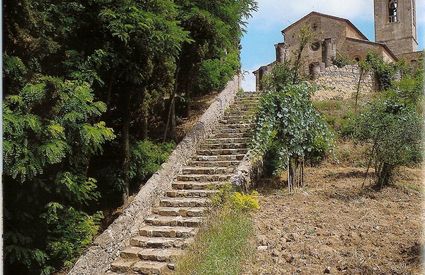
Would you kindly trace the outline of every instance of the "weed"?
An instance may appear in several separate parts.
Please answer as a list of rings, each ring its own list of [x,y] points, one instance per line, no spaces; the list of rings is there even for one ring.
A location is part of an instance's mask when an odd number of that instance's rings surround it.
[[[227,274],[240,274],[242,268],[242,264],[251,254],[254,250],[250,241],[254,234],[252,221],[248,210],[259,208],[258,198],[258,194],[254,193],[247,195],[233,191],[231,184],[226,184],[220,189],[219,193],[212,198],[214,207],[209,216],[206,223],[197,236],[195,241],[184,256],[177,261],[177,274],[182,275],[200,275],[207,274],[212,275]]]

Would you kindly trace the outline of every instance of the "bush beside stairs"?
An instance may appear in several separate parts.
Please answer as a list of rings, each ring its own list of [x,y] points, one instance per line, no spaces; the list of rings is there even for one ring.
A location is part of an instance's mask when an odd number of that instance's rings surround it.
[[[182,254],[185,248],[193,242],[195,237],[211,203],[210,198],[224,184],[229,181],[238,165],[248,152],[248,144],[253,126],[252,121],[258,104],[259,94],[246,92],[237,96],[234,103],[226,112],[223,118],[211,136],[203,142],[197,152],[188,165],[183,168],[176,181],[172,184],[172,188],[164,197],[159,200],[159,205],[155,206],[151,215],[145,218],[145,224],[139,231],[139,235],[130,240],[130,246],[121,251],[119,258],[112,263],[109,274],[168,274],[174,271],[176,258]]]

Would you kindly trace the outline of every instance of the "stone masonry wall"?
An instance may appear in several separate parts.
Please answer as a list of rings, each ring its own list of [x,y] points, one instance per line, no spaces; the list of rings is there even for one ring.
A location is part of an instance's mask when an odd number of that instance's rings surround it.
[[[194,155],[199,144],[209,135],[219,122],[225,111],[234,101],[240,86],[240,79],[236,76],[217,97],[215,101],[198,121],[191,131],[177,147],[173,152],[166,163],[164,163],[159,171],[151,177],[145,185],[141,187],[139,192],[134,199],[119,217],[100,235],[95,239],[93,244],[88,249],[80,258],[69,273],[73,275],[94,274],[105,274],[110,268],[111,263],[119,256],[119,251],[129,245],[129,241],[133,236],[137,235],[139,229],[143,223],[144,217],[150,213],[156,200],[170,190],[173,182],[182,168],[190,159]]]
[[[316,78],[313,82],[320,87],[313,97],[313,99],[319,100],[336,99],[348,99],[353,97],[357,91],[357,88],[360,75],[360,69],[358,65],[348,65],[341,68],[334,66],[329,67],[324,69],[318,73]],[[363,75],[360,87],[360,93],[365,94],[376,91],[376,83],[374,75],[371,73],[367,73]]]

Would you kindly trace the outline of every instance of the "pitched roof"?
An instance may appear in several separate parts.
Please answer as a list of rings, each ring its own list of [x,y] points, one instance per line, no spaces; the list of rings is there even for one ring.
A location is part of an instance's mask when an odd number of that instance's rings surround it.
[[[379,46],[383,47],[392,58],[396,61],[398,60],[397,56],[392,52],[386,44],[364,40],[353,38],[348,37],[345,39],[360,43],[362,43]]]
[[[353,24],[350,20],[343,18],[325,14],[313,11],[292,24],[283,30],[282,29],[282,33],[284,33],[290,29],[301,21],[313,15],[316,15],[340,21],[345,23],[348,25],[358,33],[363,39],[368,41],[368,38]]]

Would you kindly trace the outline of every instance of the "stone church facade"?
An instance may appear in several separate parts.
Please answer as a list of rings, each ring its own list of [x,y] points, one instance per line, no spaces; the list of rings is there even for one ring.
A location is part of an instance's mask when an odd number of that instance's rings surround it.
[[[338,58],[345,58],[354,62],[364,59],[369,52],[373,52],[379,55],[387,62],[394,62],[403,59],[411,63],[416,63],[423,53],[417,51],[418,44],[417,40],[415,0],[374,0],[375,20],[375,42],[369,41],[365,35],[353,24],[349,20],[342,18],[316,12],[312,12],[281,31],[285,41],[275,45],[276,53],[276,60],[272,63],[261,67],[255,71],[257,91],[262,89],[261,81],[263,77],[275,64],[291,60],[299,47],[299,37],[300,29],[304,26],[309,26],[314,35],[313,41],[304,49],[302,57],[303,61],[303,72],[315,79],[325,75],[332,75],[328,71],[338,71],[334,64]],[[357,71],[354,65],[353,71]],[[347,68],[342,71],[346,72]]]

